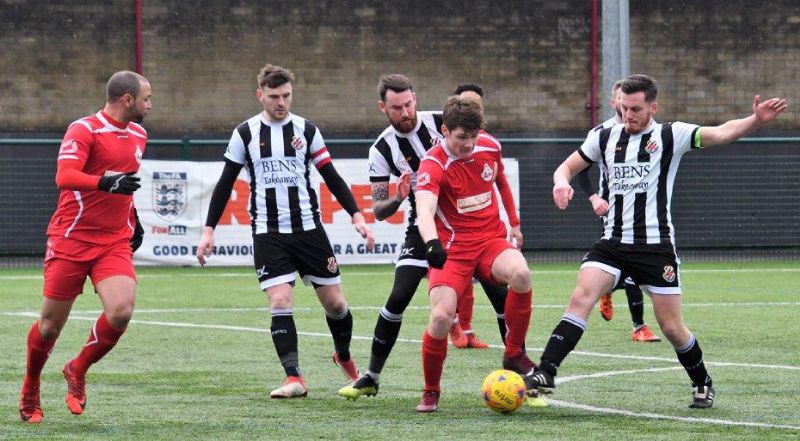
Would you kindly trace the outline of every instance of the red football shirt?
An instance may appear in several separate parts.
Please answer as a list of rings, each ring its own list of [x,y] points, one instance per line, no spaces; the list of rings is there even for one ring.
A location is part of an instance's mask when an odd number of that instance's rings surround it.
[[[73,122],[68,128],[61,145],[58,158],[58,174],[69,168],[76,169],[85,174],[98,177],[106,175],[138,171],[145,148],[148,133],[139,125],[132,122],[125,126],[100,111],[95,114]],[[103,245],[130,238],[135,225],[132,195],[112,194],[93,189],[96,184],[88,186],[93,188],[88,191],[85,180],[62,183],[58,205],[48,227],[47,235],[66,237],[94,244]]]
[[[475,246],[490,238],[505,238],[507,234],[506,228],[499,216],[499,206],[494,188],[494,184],[498,175],[504,173],[500,144],[492,137],[485,134],[480,134],[472,155],[466,159],[457,159],[440,143],[433,147],[422,160],[418,172],[416,191],[430,191],[438,196],[438,206],[435,219],[438,237],[446,248],[453,246]]]

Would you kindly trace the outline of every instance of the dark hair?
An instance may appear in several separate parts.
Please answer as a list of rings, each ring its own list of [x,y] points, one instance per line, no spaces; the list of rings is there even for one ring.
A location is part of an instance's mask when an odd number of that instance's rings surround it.
[[[129,94],[136,99],[141,89],[141,84],[148,82],[146,78],[136,72],[128,71],[120,71],[113,74],[109,79],[106,86],[106,101],[109,103],[114,103],[126,94]]]
[[[258,84],[260,88],[268,87],[269,88],[276,88],[288,83],[294,83],[295,75],[290,71],[282,67],[270,64],[266,64],[260,71],[257,77]]]
[[[389,89],[396,93],[400,93],[409,90],[414,90],[411,81],[405,76],[401,74],[384,74],[380,79],[377,88],[379,94],[382,101],[385,101],[386,94]]]
[[[475,92],[477,94],[482,97],[484,93],[483,88],[479,85],[475,83],[462,83],[457,86],[455,90],[454,95],[459,95],[464,92],[469,91]]]
[[[622,83],[621,88],[622,93],[629,94],[640,92],[644,92],[646,102],[652,102],[657,98],[658,90],[655,80],[646,75],[640,74],[629,75]]]
[[[475,99],[468,99],[457,96],[450,96],[446,102],[443,111],[443,122],[447,129],[451,131],[461,128],[468,132],[473,132],[483,128],[484,122],[480,104]]]
[[[620,79],[615,82],[612,87],[612,95],[613,93],[613,92],[621,88],[622,82],[623,84],[624,79]]]

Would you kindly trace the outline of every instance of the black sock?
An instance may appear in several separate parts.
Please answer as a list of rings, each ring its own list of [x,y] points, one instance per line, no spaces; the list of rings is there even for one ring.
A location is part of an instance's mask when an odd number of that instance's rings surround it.
[[[422,279],[427,273],[427,268],[408,265],[396,266],[393,288],[378,318],[375,328],[369,364],[369,371],[377,374],[381,372],[397,340],[402,322],[402,316],[413,297]]]
[[[503,344],[505,344],[505,340],[507,331],[507,327],[504,314],[499,314],[501,315],[497,315],[497,319],[498,327]]]
[[[298,341],[296,329],[291,309],[287,310],[273,310],[270,328],[273,342],[278,356],[287,376],[300,376],[298,356]]]
[[[640,288],[636,285],[625,283],[625,289],[627,298],[632,321],[635,329],[645,324],[643,316],[644,312],[643,299],[643,294]]]
[[[694,387],[701,386],[712,386],[712,380],[707,371],[704,364],[702,351],[693,334],[684,346],[680,348],[675,348],[678,359],[683,366],[691,380]]]
[[[339,316],[332,316],[326,313],[326,320],[333,339],[335,350],[342,361],[347,361],[351,358],[349,349],[352,337],[353,319],[352,315],[349,309],[345,309],[344,313]]]
[[[557,369],[566,356],[574,349],[581,337],[585,329],[586,324],[584,320],[572,314],[565,314],[552,332],[541,358],[539,367],[555,377]]]
[[[498,328],[500,332],[501,339],[504,344],[507,330],[505,319],[505,302],[508,291],[507,287],[504,285],[499,285],[482,281],[481,284],[497,316]]]
[[[369,371],[378,374],[381,372],[397,340],[402,324],[402,315],[391,314],[386,308],[382,308],[375,327],[369,364]]]

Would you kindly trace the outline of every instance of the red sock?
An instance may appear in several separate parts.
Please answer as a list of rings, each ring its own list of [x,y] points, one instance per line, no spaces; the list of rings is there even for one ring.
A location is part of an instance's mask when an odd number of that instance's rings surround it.
[[[473,285],[470,283],[462,295],[458,297],[457,308],[458,322],[462,330],[466,332],[471,331],[471,324],[473,315],[474,297]]]
[[[508,329],[506,337],[506,342],[505,356],[510,357],[516,355],[521,352],[525,339],[529,325],[532,308],[532,291],[530,290],[525,293],[517,293],[509,289],[505,304],[505,317]]]
[[[39,331],[39,321],[36,321],[32,326],[29,332],[27,342],[27,367],[26,376],[31,379],[35,380],[39,379],[43,368],[58,337],[48,340],[43,340]]]
[[[72,361],[72,370],[78,375],[84,375],[90,366],[98,361],[112,349],[125,331],[125,329],[119,330],[113,328],[108,321],[106,316],[103,312],[95,323],[87,341],[77,358]]]
[[[447,338],[437,339],[431,336],[426,330],[423,336],[422,345],[422,361],[425,384],[425,391],[440,391],[440,381],[443,369],[444,362],[447,355]]]

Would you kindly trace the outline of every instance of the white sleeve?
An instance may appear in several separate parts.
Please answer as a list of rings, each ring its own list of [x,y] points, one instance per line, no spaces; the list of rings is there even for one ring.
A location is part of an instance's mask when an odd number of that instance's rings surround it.
[[[370,181],[388,181],[392,173],[392,172],[384,156],[383,156],[373,144],[369,151],[368,168],[369,166],[369,175]]]
[[[600,140],[599,137],[601,130],[595,131],[593,130],[588,133],[587,137],[579,149],[579,151],[584,159],[588,159],[593,162],[599,162],[602,158],[602,150],[603,150],[599,144]]]
[[[698,125],[681,122],[674,122],[672,125],[674,151],[682,155],[689,151],[693,147],[695,147],[694,142],[694,136],[699,127]]]
[[[238,130],[234,130],[230,140],[226,151],[224,157],[236,163],[241,164],[245,164],[245,151],[246,147],[243,142]]]

